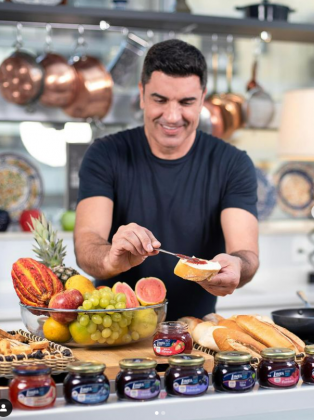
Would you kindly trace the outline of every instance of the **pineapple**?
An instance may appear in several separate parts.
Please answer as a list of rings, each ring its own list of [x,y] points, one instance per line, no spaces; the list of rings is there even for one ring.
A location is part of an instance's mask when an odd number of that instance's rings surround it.
[[[64,283],[72,276],[79,274],[76,270],[70,267],[66,267],[63,263],[64,258],[66,254],[65,247],[62,243],[62,239],[57,239],[57,231],[53,231],[52,224],[46,220],[45,216],[42,214],[39,220],[31,217],[31,221],[33,226],[29,225],[34,235],[34,238],[37,243],[38,247],[34,246],[33,251],[39,257],[41,262],[52,270],[63,283]]]

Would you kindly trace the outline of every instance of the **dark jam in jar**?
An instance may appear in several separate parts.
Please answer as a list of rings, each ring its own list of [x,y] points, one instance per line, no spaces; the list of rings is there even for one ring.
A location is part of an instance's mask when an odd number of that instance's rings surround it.
[[[164,379],[165,383],[165,388],[168,395],[186,397],[193,397],[203,395],[207,391],[209,383],[208,372],[202,367],[205,361],[203,357],[198,355],[177,355],[169,358],[169,368],[166,370]]]
[[[153,347],[154,353],[158,356],[171,356],[176,355],[181,353],[190,354],[192,351],[193,345],[193,341],[191,336],[188,330],[188,325],[183,322],[175,321],[177,322],[163,322],[159,324],[158,329],[153,338]]]
[[[151,400],[158,397],[160,392],[161,386],[160,378],[156,370],[157,363],[155,360],[148,358],[144,358],[140,359],[122,359],[119,363],[121,369],[116,378],[116,392],[119,399],[123,400],[142,401]]]
[[[298,364],[295,361],[295,351],[287,348],[267,348],[261,351],[262,359],[258,366],[257,373],[260,386],[264,388],[291,388],[296,386],[299,380],[300,373]]]
[[[252,357],[249,353],[238,351],[227,351],[223,352],[220,352],[215,355],[215,365],[212,374],[213,385],[216,391],[223,391],[241,393],[251,391],[254,387],[256,380],[256,373],[254,369],[250,364]]]
[[[309,345],[305,347],[305,357],[301,364],[301,376],[304,383],[310,384],[314,384],[314,345]]]
[[[51,369],[44,364],[29,365],[25,365],[17,366],[13,368],[14,377],[10,384],[9,391],[9,398],[14,408],[25,409],[40,409],[49,408],[54,405],[56,398],[56,386],[54,380],[50,377]]]
[[[65,378],[63,386],[64,393],[64,397],[67,403],[83,405],[90,405],[101,404],[107,401],[110,391],[110,385],[106,376],[104,375],[105,365],[101,363],[93,362],[74,362],[68,365],[68,374]]]

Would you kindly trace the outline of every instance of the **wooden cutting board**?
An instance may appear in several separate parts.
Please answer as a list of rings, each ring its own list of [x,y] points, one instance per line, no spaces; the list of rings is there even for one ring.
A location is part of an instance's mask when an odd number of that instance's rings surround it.
[[[162,376],[169,365],[167,357],[156,356],[153,351],[151,338],[128,346],[85,349],[87,348],[72,348],[72,351],[75,358],[81,361],[93,360],[98,362],[105,363],[106,367],[106,371],[105,372],[108,379],[114,379],[120,370],[119,365],[119,360],[126,358],[140,358],[149,357],[154,359],[158,362],[157,370]],[[212,371],[214,364],[214,360],[213,356],[207,354],[193,349],[192,354],[201,354],[205,359],[204,367],[208,372]]]

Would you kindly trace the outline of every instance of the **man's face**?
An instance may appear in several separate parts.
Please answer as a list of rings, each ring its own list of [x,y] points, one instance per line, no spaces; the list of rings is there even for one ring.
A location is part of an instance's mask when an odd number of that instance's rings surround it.
[[[166,158],[175,159],[186,154],[194,142],[196,131],[199,121],[199,117],[206,92],[202,90],[199,77],[195,75],[184,77],[177,77],[169,76],[159,70],[152,73],[150,81],[146,84],[144,90],[141,82],[139,85],[141,100],[141,107],[144,111],[144,120],[145,132],[152,151],[157,156]]]

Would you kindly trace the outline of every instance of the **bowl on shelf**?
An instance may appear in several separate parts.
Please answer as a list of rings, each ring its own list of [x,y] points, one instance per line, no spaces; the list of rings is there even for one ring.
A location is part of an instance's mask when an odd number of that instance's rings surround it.
[[[79,309],[56,309],[28,306],[20,303],[22,321],[29,332],[55,342],[64,344],[71,347],[101,347],[126,345],[146,339],[153,336],[157,329],[159,323],[164,321],[166,317],[168,300],[166,300],[162,303],[149,306],[141,306],[136,308],[124,309],[93,309],[89,310]]]

